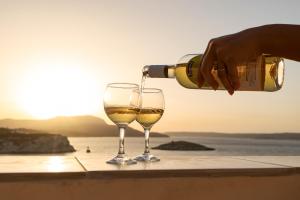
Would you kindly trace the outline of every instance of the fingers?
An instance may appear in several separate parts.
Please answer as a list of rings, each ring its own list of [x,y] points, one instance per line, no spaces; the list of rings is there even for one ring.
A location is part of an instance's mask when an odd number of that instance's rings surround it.
[[[218,61],[218,76],[223,85],[230,95],[232,95],[234,93],[234,89],[232,85],[230,80],[229,79],[227,66],[223,63]]]
[[[209,44],[203,57],[202,60],[199,72],[198,73],[198,86],[201,88],[204,82],[205,81],[216,90],[218,88],[218,84],[212,74],[213,64],[216,59],[216,53],[215,55],[214,44],[212,40]]]
[[[240,85],[240,81],[238,75],[237,65],[233,61],[232,59],[229,59],[227,60],[225,66],[226,64],[228,74],[228,78],[234,90],[235,90],[239,89]]]
[[[197,84],[200,89],[203,85],[205,81],[205,80],[201,72],[201,71],[202,70],[198,70],[197,79],[198,80]],[[201,65],[200,63],[199,69],[200,69]]]
[[[218,76],[221,82],[231,96],[235,90],[239,89],[240,83],[238,75],[237,66],[233,59],[225,53],[224,49],[216,46],[218,46],[213,38],[209,43],[207,48],[202,58],[202,61],[199,67],[198,76],[197,75],[198,81],[198,86],[201,88],[206,81],[215,91],[219,87],[218,83],[212,74],[212,70],[217,60],[219,70],[218,71]],[[220,46],[219,42],[218,43]]]

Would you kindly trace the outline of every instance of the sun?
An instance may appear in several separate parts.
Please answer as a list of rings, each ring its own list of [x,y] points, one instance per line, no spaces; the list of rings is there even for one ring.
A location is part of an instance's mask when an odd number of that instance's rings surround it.
[[[96,78],[81,66],[79,66],[75,63],[60,63],[62,64],[54,63],[50,64],[42,63],[35,67],[29,69],[24,77],[21,87],[22,89],[18,98],[22,108],[34,118],[43,119],[59,116],[68,116],[79,115],[94,114],[99,109],[100,99],[100,95],[97,90]]]

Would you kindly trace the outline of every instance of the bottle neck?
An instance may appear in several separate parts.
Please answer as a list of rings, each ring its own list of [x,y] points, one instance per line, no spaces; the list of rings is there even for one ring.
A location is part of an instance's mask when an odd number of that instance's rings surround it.
[[[152,78],[174,78],[175,76],[175,66],[173,65],[145,65],[143,69],[143,76],[149,77]]]

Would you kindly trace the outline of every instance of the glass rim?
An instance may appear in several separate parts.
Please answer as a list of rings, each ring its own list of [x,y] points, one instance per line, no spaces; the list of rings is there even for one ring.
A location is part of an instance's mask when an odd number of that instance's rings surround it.
[[[134,83],[129,83],[123,82],[117,83],[119,82],[115,82],[113,83],[108,83],[106,87],[108,88],[108,87],[113,88],[117,88],[132,89],[139,88],[139,85]]]
[[[161,89],[157,88],[142,88],[144,89],[140,92],[143,93],[163,93]]]

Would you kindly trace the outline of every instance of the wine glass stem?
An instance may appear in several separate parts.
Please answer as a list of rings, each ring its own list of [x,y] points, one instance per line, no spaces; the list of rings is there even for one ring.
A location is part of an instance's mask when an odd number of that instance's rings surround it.
[[[119,148],[118,155],[123,155],[125,154],[124,145],[125,128],[126,127],[119,127]]]
[[[145,148],[144,153],[148,154],[149,152],[150,154],[149,140],[150,129],[144,129],[145,137]]]

